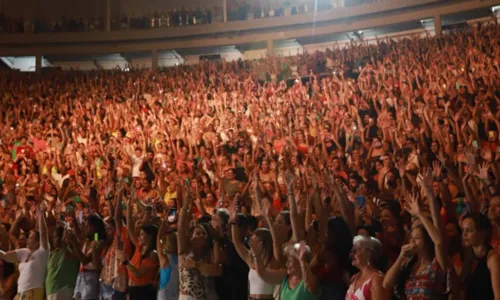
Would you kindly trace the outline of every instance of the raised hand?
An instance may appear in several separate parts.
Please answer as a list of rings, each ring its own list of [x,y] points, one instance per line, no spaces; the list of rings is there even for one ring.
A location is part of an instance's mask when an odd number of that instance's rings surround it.
[[[267,217],[269,215],[270,203],[267,198],[263,198],[265,199],[262,199],[260,207],[260,212],[262,216]]]
[[[432,172],[432,176],[436,178],[441,178],[442,170],[442,165],[438,161],[434,161],[433,164]]]
[[[291,189],[293,192],[293,189],[295,181],[295,175],[291,170],[287,170],[285,174],[285,180],[287,188],[290,192]]]
[[[410,214],[414,216],[418,216],[421,212],[421,210],[418,199],[418,195],[416,194],[412,194],[414,195],[409,195],[408,199],[405,204],[404,207]]]
[[[46,210],[45,200],[44,202],[43,200],[37,208],[37,212],[41,214],[44,214]]]
[[[401,247],[400,257],[410,257],[413,255],[415,248],[416,250],[416,245],[412,242],[410,243],[405,245]]]
[[[230,222],[232,222],[236,221],[237,214],[236,205],[230,205],[227,209],[229,213],[230,217]]]
[[[432,187],[433,178],[432,177],[432,170],[429,168],[425,168],[421,171],[423,172],[417,176],[417,183],[424,187]]]
[[[254,190],[258,190],[259,188],[259,181],[258,170],[254,170],[252,176],[253,174],[253,186]]]
[[[307,263],[306,254],[307,256],[307,245],[305,241],[301,241],[299,246],[298,253],[298,258],[301,263]]]
[[[261,256],[263,249],[263,243],[256,237],[254,236],[250,239],[249,244],[250,248],[254,256],[259,257]]]
[[[479,178],[480,179],[484,181],[489,181],[488,172],[489,166],[490,168],[490,163],[484,162],[483,164],[478,166],[479,168],[479,173],[477,174]]]
[[[466,163],[469,165],[475,165],[476,163],[475,150],[473,149],[466,149],[464,152],[466,160]]]

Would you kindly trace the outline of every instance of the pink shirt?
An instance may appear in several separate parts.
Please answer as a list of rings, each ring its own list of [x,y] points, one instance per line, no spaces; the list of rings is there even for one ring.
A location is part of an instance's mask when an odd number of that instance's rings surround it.
[[[47,141],[43,140],[40,140],[34,137],[32,140],[33,141],[33,145],[34,151],[43,151],[47,149],[48,145]]]

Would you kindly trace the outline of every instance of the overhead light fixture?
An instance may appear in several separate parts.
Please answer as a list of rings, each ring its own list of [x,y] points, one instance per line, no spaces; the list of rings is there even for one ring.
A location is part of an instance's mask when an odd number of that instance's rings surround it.
[[[361,35],[362,33],[363,35],[363,31],[361,30],[357,31],[357,33]]]
[[[430,23],[434,21],[433,19],[422,19],[424,20],[420,20],[420,22],[422,25]]]
[[[493,6],[491,9],[493,13],[495,13],[499,11],[500,11],[500,5],[498,6]]]

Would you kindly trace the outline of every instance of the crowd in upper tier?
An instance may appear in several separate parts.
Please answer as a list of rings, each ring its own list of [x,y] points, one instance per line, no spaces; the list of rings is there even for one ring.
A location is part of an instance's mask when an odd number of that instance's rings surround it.
[[[167,28],[191,25],[208,24],[224,21],[222,6],[207,7],[203,2],[202,5],[192,9],[181,6],[175,9],[161,9],[145,13],[136,13],[128,15],[125,13],[113,16],[110,21],[110,30],[144,29]],[[288,16],[307,13],[313,11],[321,11],[334,9],[343,6],[352,6],[369,3],[385,1],[383,0],[283,0],[278,1],[262,0],[258,1],[254,0],[239,1],[235,0],[227,0],[227,21],[239,21],[273,17]],[[46,18],[34,18],[12,17],[0,11],[0,34],[5,33],[11,34],[30,33],[88,32],[106,31],[106,21],[102,15],[90,18],[74,17],[62,17],[61,19],[53,20]]]

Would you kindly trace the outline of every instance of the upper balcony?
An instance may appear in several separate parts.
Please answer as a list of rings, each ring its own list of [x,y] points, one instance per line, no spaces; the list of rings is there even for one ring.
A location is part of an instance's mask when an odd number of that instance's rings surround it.
[[[223,0],[221,10],[213,9],[213,14],[209,16],[205,14],[188,16],[183,19],[191,23],[206,23],[189,25],[185,24],[174,26],[180,22],[170,20],[168,26],[160,13],[153,15],[150,23],[145,19],[142,24],[131,23],[131,18],[121,22],[111,17],[112,0],[106,0],[104,19],[95,18],[96,23],[77,22],[78,26],[72,28],[77,32],[53,32],[58,23],[52,23],[50,30],[35,30],[33,23],[19,23],[18,27],[23,27],[27,33],[0,33],[0,56],[25,55],[118,53],[167,50],[234,45],[321,36],[342,32],[355,32],[366,29],[388,26],[397,26],[406,22],[416,22],[437,16],[484,13],[500,3],[500,0],[378,0],[357,0],[356,5],[346,0],[334,0],[335,5],[318,7],[307,3],[275,10],[261,9],[261,13],[248,11],[246,20],[230,20],[243,18],[227,8],[227,0]],[[167,18],[172,19],[173,11],[169,11]],[[138,27],[156,27],[145,29],[134,29]],[[33,31],[51,31],[43,33],[33,33]]]

